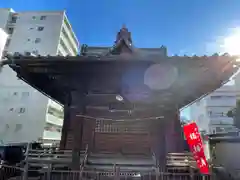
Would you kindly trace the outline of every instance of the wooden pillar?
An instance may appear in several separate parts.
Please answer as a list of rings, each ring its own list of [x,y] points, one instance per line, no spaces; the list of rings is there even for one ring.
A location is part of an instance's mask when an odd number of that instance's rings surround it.
[[[80,153],[82,146],[84,121],[84,117],[83,117],[86,113],[86,108],[85,99],[86,95],[84,91],[80,90],[79,91],[75,91],[71,93],[72,97],[71,112],[71,119],[73,131],[73,135],[72,162],[72,168],[75,170],[79,170],[80,168]]]
[[[158,120],[160,121],[159,132],[160,147],[159,152],[159,163],[160,169],[164,170],[166,167],[166,158],[167,154],[166,139],[166,130],[167,132],[166,125],[166,120],[165,118],[163,119]]]
[[[71,107],[70,109],[71,101],[71,94],[69,93],[66,97],[64,107],[64,118],[62,130],[62,133],[60,145],[60,149],[66,149],[67,137],[68,132],[69,128],[70,120]]]
[[[180,113],[178,109],[177,109],[175,114],[174,121],[174,138],[176,143],[174,144],[176,145],[175,148],[176,152],[183,152],[184,150],[184,139],[182,131],[183,132],[181,125],[180,118]]]
[[[166,130],[167,132],[166,125],[166,119],[159,119],[155,121],[154,120],[154,124],[153,122],[151,127],[152,131],[152,135],[154,136],[153,149],[156,157],[157,163],[160,167],[160,169],[164,169],[166,166],[166,152],[167,154],[166,147]]]
[[[167,128],[166,133],[167,143],[166,141],[167,152],[174,153],[179,153],[184,151],[184,140],[182,132],[182,128],[180,122],[179,111],[177,110],[173,111],[170,111],[169,113],[169,117],[168,115],[167,120],[166,128]]]

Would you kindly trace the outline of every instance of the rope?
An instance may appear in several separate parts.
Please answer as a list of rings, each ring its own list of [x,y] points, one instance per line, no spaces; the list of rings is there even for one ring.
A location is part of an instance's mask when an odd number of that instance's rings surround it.
[[[95,117],[91,116],[81,115],[76,115],[77,117],[81,117],[92,120],[101,120],[110,121],[121,122],[128,121],[126,122],[133,121],[138,121],[153,120],[162,119],[165,117],[163,116],[150,117],[144,118],[128,119],[119,119],[103,118]]]

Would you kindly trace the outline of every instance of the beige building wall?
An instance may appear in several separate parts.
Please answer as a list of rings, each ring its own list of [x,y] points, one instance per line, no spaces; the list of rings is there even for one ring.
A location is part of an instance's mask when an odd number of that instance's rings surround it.
[[[2,70],[0,74],[0,142],[6,143],[11,142],[29,142],[41,139],[60,140],[61,136],[61,129],[63,122],[63,107],[54,102],[44,95],[16,77],[16,73],[10,68],[6,66]],[[29,53],[37,55],[60,55],[64,56],[68,55],[73,56],[77,55],[79,44],[75,35],[67,18],[65,11],[33,11],[15,12],[10,9],[0,9],[0,28],[2,28],[9,34],[4,49],[4,53],[13,53],[18,52],[23,54],[25,53]]]

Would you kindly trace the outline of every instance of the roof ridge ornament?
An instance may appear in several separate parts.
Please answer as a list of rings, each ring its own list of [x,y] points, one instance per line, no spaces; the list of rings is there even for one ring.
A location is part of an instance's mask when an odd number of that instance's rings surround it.
[[[86,44],[82,44],[80,51],[81,56],[82,55],[86,55],[86,54],[88,50],[88,45]]]
[[[132,43],[131,32],[128,31],[128,29],[125,24],[123,24],[121,29],[120,30],[117,34],[115,44],[116,44],[120,41],[122,40],[127,41],[130,43]]]
[[[132,45],[132,43],[131,32],[129,32],[127,26],[123,24],[121,29],[120,30],[117,34],[116,39],[113,46],[110,51],[110,54],[114,54],[129,53],[133,52]]]

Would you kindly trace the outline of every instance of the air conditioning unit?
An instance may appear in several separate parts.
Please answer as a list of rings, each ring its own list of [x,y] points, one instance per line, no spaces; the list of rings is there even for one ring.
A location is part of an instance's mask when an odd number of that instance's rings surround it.
[[[36,51],[30,52],[27,51],[23,53],[25,54],[23,55],[28,56],[36,56],[38,54],[33,53]]]
[[[33,56],[34,55],[38,55],[39,54],[37,50],[33,50],[35,51],[32,51]]]
[[[21,53],[17,52],[13,52],[15,53],[12,55],[17,56],[21,56]]]
[[[26,52],[28,51],[24,52],[24,55],[27,56],[31,56],[31,52]]]

